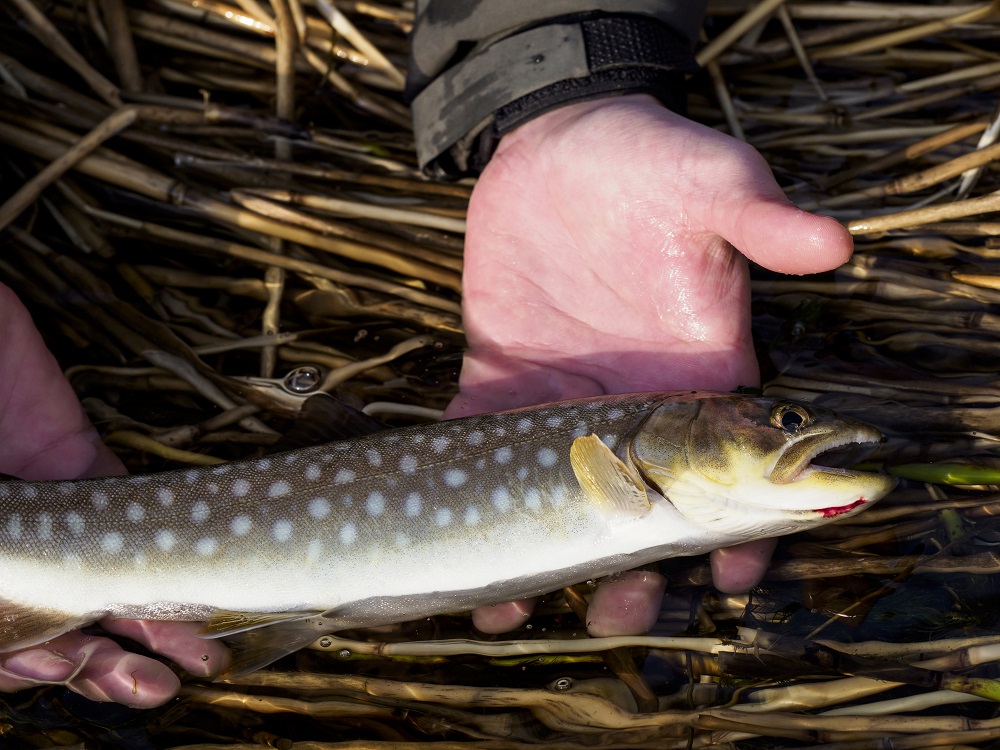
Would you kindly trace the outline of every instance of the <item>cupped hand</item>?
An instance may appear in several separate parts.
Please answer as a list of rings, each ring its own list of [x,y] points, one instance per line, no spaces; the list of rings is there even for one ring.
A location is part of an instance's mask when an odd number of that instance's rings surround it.
[[[26,480],[72,479],[126,473],[120,461],[99,439],[52,355],[48,352],[27,311],[11,290],[0,284],[0,472]],[[38,646],[18,651],[5,651],[0,627],[0,691],[10,692],[41,684],[62,684],[93,700],[117,702],[137,707],[150,707],[164,703],[176,694],[181,684],[171,669],[157,660],[127,652],[113,640],[73,631]],[[206,676],[216,673],[228,663],[228,650],[219,641],[199,639],[195,623],[108,620],[101,622],[106,630],[132,639],[169,658],[190,673]]]
[[[468,215],[463,310],[469,345],[457,394],[445,416],[462,416],[568,398],[616,393],[697,388],[722,391],[760,383],[750,332],[750,290],[746,258],[775,271],[797,274],[826,271],[847,261],[853,248],[849,233],[837,221],[798,210],[787,201],[762,157],[750,146],[671,112],[643,94],[570,105],[538,117],[505,136],[473,191]],[[659,574],[633,573],[601,588],[588,610],[588,628],[595,635],[644,633],[655,621],[665,584]],[[713,582],[723,592],[747,591],[762,578],[774,544],[766,539],[720,550],[712,555]],[[517,602],[475,611],[474,623],[485,632],[503,632],[521,625],[531,614],[531,602]]]

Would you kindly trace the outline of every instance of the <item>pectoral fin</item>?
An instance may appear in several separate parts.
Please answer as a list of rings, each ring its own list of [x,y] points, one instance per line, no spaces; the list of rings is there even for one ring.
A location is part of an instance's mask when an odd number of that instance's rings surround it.
[[[618,520],[627,520],[643,516],[651,507],[644,484],[635,471],[619,458],[594,434],[574,439],[570,452],[571,464],[578,482],[588,496]]]
[[[31,608],[10,601],[0,600],[0,653],[33,646],[56,637],[62,634],[94,622],[99,618],[99,614],[81,616],[50,609]]]

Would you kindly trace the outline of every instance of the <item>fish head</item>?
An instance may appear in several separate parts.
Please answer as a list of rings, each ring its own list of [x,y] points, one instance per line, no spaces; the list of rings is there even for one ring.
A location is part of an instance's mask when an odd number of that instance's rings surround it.
[[[827,409],[785,399],[727,395],[695,399],[680,408],[668,401],[655,408],[630,441],[628,456],[647,484],[674,506],[687,520],[714,531],[747,538],[772,536],[817,526],[835,518],[852,516],[890,492],[896,480],[884,474],[822,465],[823,454],[842,446],[882,442],[882,433],[867,424],[839,416]]]

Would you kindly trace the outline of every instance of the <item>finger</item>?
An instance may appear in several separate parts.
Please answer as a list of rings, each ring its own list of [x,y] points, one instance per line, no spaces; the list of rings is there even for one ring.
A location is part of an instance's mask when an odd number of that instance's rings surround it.
[[[481,632],[489,634],[499,634],[518,629],[526,623],[531,616],[538,598],[531,598],[495,605],[477,608],[472,613],[473,625]]]
[[[629,571],[601,584],[594,593],[587,611],[587,628],[590,635],[597,637],[624,635],[645,635],[653,626],[657,619],[666,587],[666,578],[655,571]]]
[[[775,538],[747,542],[713,551],[710,557],[713,582],[716,588],[725,593],[745,593],[755,586],[762,580],[777,542]]]
[[[148,658],[126,652],[117,644],[109,639],[91,636],[75,631],[51,640],[42,646],[23,650],[6,655],[0,662],[0,690],[10,692],[41,684],[64,684],[73,691],[95,701],[112,701],[139,708],[158,706],[175,696],[180,686],[178,678],[166,665]]]
[[[155,660],[125,651],[114,642],[103,638],[96,638],[76,655],[82,665],[78,673],[66,684],[72,690],[94,701],[113,702],[136,708],[149,708],[161,705],[175,697],[180,688],[180,680],[168,666]]]
[[[199,635],[201,624],[196,622],[180,622],[105,618],[100,624],[109,632],[126,637],[141,643],[148,649],[168,658],[189,673],[197,676],[210,677],[221,673],[230,665],[231,653],[221,640],[204,638]]]
[[[840,266],[849,259],[853,250],[853,240],[847,229],[835,219],[803,212],[785,201],[753,200],[740,207],[733,206],[733,224],[722,231],[722,235],[751,260],[769,269],[786,274],[803,274],[823,272]]]

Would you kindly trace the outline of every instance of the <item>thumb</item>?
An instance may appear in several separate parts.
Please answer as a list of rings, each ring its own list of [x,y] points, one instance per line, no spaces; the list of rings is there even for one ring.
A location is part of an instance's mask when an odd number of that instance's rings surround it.
[[[853,248],[853,241],[847,229],[834,219],[802,211],[790,203],[775,180],[768,164],[758,152],[746,144],[727,138],[726,147],[717,161],[705,188],[712,199],[696,202],[693,207],[703,227],[727,240],[749,259],[771,270],[788,274],[817,273],[835,268],[850,259]]]
[[[779,199],[755,197],[722,212],[724,219],[718,232],[749,259],[771,270],[787,274],[800,274],[817,273],[838,267],[850,259],[853,248],[853,240],[847,229],[835,219],[802,211],[781,198]]]

